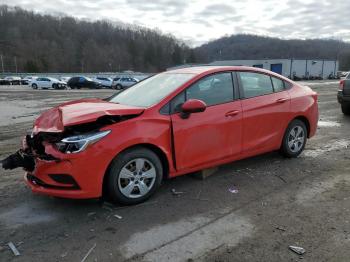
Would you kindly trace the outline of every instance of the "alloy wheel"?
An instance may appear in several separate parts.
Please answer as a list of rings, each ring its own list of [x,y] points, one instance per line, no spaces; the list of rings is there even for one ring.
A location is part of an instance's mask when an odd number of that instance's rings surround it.
[[[288,137],[288,146],[290,150],[294,153],[299,152],[302,148],[305,142],[305,134],[303,128],[300,126],[294,126],[290,131]]]
[[[118,187],[121,193],[125,196],[129,198],[139,198],[145,196],[152,188],[155,182],[156,178],[156,170],[153,164],[148,160],[144,158],[137,158],[130,161],[125,165],[124,165],[119,174],[118,179]]]

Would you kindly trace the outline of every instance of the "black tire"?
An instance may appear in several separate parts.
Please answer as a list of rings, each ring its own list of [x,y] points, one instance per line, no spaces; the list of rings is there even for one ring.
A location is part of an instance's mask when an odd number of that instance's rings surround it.
[[[56,84],[52,84],[52,88],[54,89],[58,89],[58,85]]]
[[[307,129],[305,124],[302,120],[294,119],[288,126],[285,132],[282,142],[280,150],[280,153],[284,156],[288,158],[293,158],[297,157],[301,154],[305,147],[307,139]],[[294,151],[289,145],[289,143],[292,142],[291,135],[292,130],[298,129],[300,127],[302,130],[304,139],[297,144],[301,147],[300,148],[295,146],[295,143],[294,146]]]
[[[122,90],[123,88],[123,86],[119,84],[117,84],[116,87],[117,90]]]
[[[158,156],[152,151],[146,148],[142,147],[137,147],[132,149],[131,149],[124,152],[119,155],[113,160],[107,173],[107,183],[106,188],[108,192],[108,195],[112,202],[123,204],[121,205],[131,205],[138,204],[143,202],[153,195],[161,183],[163,175],[163,169],[162,164]],[[119,181],[119,177],[123,168],[129,163],[136,159],[140,159],[140,158],[144,159],[152,164],[155,169],[156,173],[153,184],[152,182],[149,191],[145,195],[134,198],[125,196],[120,189]],[[138,188],[135,184],[133,187],[137,192]],[[133,179],[134,183],[136,184],[137,181]],[[135,172],[133,175],[136,177]]]
[[[34,89],[38,89],[38,88],[37,84],[32,84],[32,88]]]
[[[347,104],[343,103],[342,102],[341,107],[342,113],[345,115],[350,115],[350,104],[346,103]]]

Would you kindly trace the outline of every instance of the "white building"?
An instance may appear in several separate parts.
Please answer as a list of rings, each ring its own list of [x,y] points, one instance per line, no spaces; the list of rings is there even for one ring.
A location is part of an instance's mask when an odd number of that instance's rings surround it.
[[[214,61],[208,65],[227,66],[247,66],[263,68],[280,74],[286,77],[297,76],[295,77],[301,78],[320,77],[326,80],[330,75],[335,76],[338,70],[339,63],[335,60],[303,59],[305,60],[297,59],[265,59],[261,60],[236,60]]]

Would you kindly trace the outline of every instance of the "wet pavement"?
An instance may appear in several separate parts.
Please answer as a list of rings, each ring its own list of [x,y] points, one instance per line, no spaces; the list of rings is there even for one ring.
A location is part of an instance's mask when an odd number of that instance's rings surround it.
[[[203,181],[187,176],[180,177],[164,182],[157,194],[144,204],[128,207],[119,207],[93,200],[66,200],[32,194],[23,181],[23,173],[20,169],[11,171],[0,170],[0,261],[81,261],[91,248],[93,249],[85,261],[295,261],[325,261],[349,261],[350,247],[350,117],[343,116],[336,98],[338,84],[334,81],[311,82],[307,84],[319,93],[320,122],[317,135],[308,141],[305,151],[298,159],[286,159],[274,152],[221,166],[217,172]],[[65,101],[88,97],[107,97],[115,92],[110,90],[34,90],[24,87],[0,87],[0,159],[18,148],[21,136],[32,126],[33,119],[44,110]],[[291,245],[303,247],[307,252],[301,257],[287,248]],[[12,241],[22,255],[15,257],[6,244]],[[172,188],[185,193],[176,196],[171,193]]]

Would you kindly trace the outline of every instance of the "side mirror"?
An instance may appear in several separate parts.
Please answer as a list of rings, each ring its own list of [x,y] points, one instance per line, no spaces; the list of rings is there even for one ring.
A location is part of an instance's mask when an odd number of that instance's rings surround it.
[[[197,113],[202,112],[206,110],[206,105],[203,101],[195,99],[188,99],[181,107],[181,117],[185,119],[188,118],[191,113]]]

